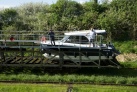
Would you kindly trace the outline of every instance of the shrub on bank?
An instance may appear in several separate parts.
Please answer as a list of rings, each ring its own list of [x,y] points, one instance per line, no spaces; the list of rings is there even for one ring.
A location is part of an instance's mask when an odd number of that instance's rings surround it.
[[[136,53],[137,55],[137,41],[115,41],[114,44],[117,49],[122,53]]]

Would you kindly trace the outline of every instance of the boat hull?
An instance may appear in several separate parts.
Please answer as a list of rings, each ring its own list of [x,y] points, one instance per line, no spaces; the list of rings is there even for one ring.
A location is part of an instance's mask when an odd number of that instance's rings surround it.
[[[64,62],[65,60],[69,60],[75,62],[87,63],[94,62],[101,63],[106,65],[111,63],[112,64],[116,65],[119,64],[115,57],[117,57],[113,54],[115,54],[113,50],[113,49],[104,48],[94,47],[77,47],[67,46],[61,45],[63,46],[57,45],[58,46],[46,45],[41,45],[41,48],[43,52],[45,57],[49,59],[53,58],[52,59],[52,60],[57,59],[55,60],[59,59],[59,60],[63,58]],[[107,64],[106,63],[107,61]]]

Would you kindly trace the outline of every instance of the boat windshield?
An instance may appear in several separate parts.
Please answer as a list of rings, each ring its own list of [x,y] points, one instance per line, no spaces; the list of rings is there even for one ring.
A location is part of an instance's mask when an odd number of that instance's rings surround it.
[[[66,35],[65,35],[61,41],[61,42],[65,42],[68,38],[70,36]]]
[[[96,39],[95,41],[97,45],[101,46],[106,44],[107,42],[107,37],[106,39],[105,35],[98,35],[97,34]]]

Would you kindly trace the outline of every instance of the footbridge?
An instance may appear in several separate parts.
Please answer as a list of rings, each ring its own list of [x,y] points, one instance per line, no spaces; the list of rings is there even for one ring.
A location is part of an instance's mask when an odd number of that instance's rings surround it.
[[[60,68],[65,67],[74,67],[78,68],[85,67],[95,67],[99,68],[104,67],[109,67],[120,68],[120,65],[116,62],[109,60],[109,56],[107,61],[101,61],[101,54],[100,49],[96,52],[99,56],[99,60],[97,61],[93,61],[89,63],[82,63],[82,56],[86,57],[88,61],[89,60],[90,62],[90,59],[81,51],[74,51],[74,53],[79,53],[78,58],[79,56],[79,62],[75,62],[75,59],[71,58],[70,56],[65,54],[65,51],[51,52],[52,53],[57,53],[53,56],[50,56],[49,54],[49,58],[47,58],[45,57],[43,52],[41,49],[40,41],[41,35],[42,33],[25,34],[21,33],[13,34],[2,34],[1,32],[0,37],[0,67],[56,67]],[[62,37],[56,36],[56,40],[58,40]],[[56,56],[59,55],[57,60]],[[67,57],[67,59],[64,59],[64,57]],[[11,40],[11,36],[13,37]]]

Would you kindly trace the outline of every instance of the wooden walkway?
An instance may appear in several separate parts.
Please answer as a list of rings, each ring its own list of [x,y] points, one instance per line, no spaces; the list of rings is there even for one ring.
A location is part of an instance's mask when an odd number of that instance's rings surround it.
[[[0,38],[0,67],[4,66],[7,67],[13,66],[18,67],[60,67],[58,68],[67,67],[74,67],[78,68],[83,67],[95,67],[99,68],[104,67],[111,67],[118,68],[121,66],[118,64],[114,64],[102,65],[101,66],[100,61],[98,61],[90,63],[82,63],[80,62],[78,63],[74,61],[71,61],[71,57],[70,59],[68,55],[68,60],[63,60],[63,56],[65,56],[64,52],[57,52],[59,56],[59,58],[57,59],[53,57],[49,58],[45,58],[43,54],[44,54],[43,51],[42,51],[38,40],[34,39],[35,40],[16,40],[12,41],[8,40],[1,40]],[[83,55],[82,51],[81,54],[82,55]]]

